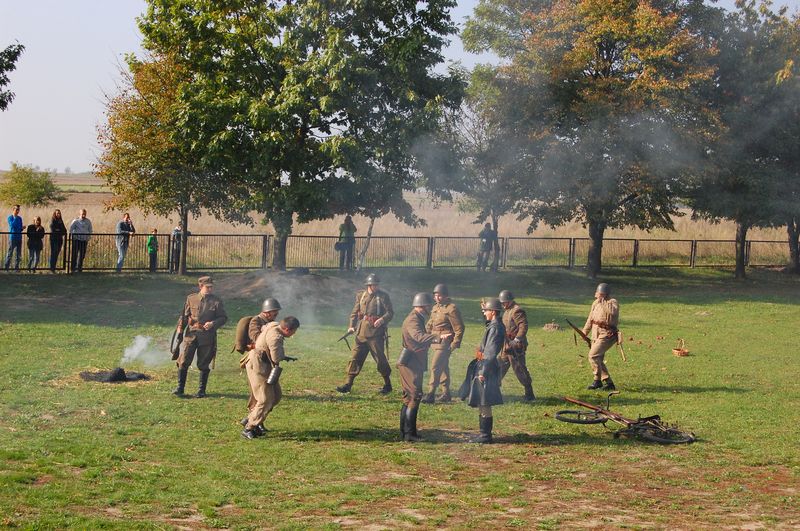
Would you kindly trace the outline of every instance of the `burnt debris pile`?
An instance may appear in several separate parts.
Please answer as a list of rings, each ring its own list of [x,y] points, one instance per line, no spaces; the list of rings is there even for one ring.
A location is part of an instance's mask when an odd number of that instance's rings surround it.
[[[86,381],[93,381],[107,383],[115,383],[132,382],[142,380],[149,380],[151,377],[143,373],[131,371],[126,372],[123,368],[119,367],[109,371],[85,371],[80,373],[80,377]]]

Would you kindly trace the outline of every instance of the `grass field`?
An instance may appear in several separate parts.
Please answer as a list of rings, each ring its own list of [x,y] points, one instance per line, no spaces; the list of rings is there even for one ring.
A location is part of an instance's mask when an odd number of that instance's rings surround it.
[[[565,395],[598,402],[603,395],[584,390],[592,375],[570,333],[542,331],[542,324],[567,318],[583,324],[595,285],[576,271],[550,269],[479,276],[464,270],[384,272],[384,288],[392,294],[396,312],[391,331],[393,364],[399,352],[399,328],[413,292],[447,281],[468,323],[464,346],[450,361],[454,380],[459,381],[481,335],[477,299],[510,287],[527,310],[531,326],[528,361],[538,399],[532,405],[521,401],[522,389],[510,372],[503,389],[507,404],[495,408],[495,444],[483,446],[466,442],[477,432],[477,413],[461,403],[421,407],[418,425],[427,442],[412,445],[398,442],[399,380],[394,372],[395,392],[385,398],[375,393],[382,382],[369,359],[350,396],[335,393],[349,355],[337,338],[343,332],[357,279],[337,275],[300,278],[262,273],[214,275],[231,319],[220,335],[220,353],[206,400],[173,398],[174,372],[164,346],[192,280],[142,275],[4,275],[0,303],[0,526],[30,528],[278,528],[282,529],[513,528],[791,528],[800,526],[800,453],[796,428],[800,422],[800,367],[796,337],[800,280],[771,271],[753,271],[747,282],[734,282],[726,270],[609,270],[604,275],[619,299],[628,363],[609,351],[609,369],[622,392],[611,408],[629,416],[657,414],[698,435],[699,441],[689,446],[663,446],[613,437],[604,427],[563,424],[553,419]],[[236,319],[256,310],[262,297],[277,294],[287,314],[298,314],[303,324],[286,349],[301,360],[286,366],[282,377],[284,399],[267,419],[268,436],[251,442],[241,438],[238,422],[244,412],[249,389],[230,350]],[[86,383],[78,377],[80,371],[113,368],[137,334],[157,337],[161,362],[154,367],[133,363],[125,368],[147,372],[153,380],[129,384]],[[670,354],[678,338],[684,338],[691,355],[681,359]],[[191,370],[188,387],[195,389],[198,372]]]

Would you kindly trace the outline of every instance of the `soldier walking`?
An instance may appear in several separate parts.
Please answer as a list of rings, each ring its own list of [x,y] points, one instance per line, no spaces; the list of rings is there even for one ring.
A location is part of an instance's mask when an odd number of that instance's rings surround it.
[[[610,289],[607,283],[601,283],[596,287],[595,300],[592,304],[588,318],[583,328],[583,332],[591,337],[592,343],[588,356],[592,367],[594,377],[593,382],[586,388],[590,390],[600,389],[611,390],[616,389],[604,361],[605,353],[618,342],[619,305],[616,299],[610,298]]]
[[[393,389],[390,378],[391,370],[385,351],[385,343],[387,339],[387,326],[394,314],[391,301],[388,294],[379,288],[380,281],[378,275],[372,273],[367,276],[366,283],[366,290],[357,293],[355,304],[351,313],[348,332],[355,332],[355,341],[352,351],[352,357],[347,366],[345,383],[335,388],[341,393],[347,393],[351,391],[354,380],[361,370],[367,355],[370,351],[377,364],[377,369],[384,380],[384,386],[378,391],[382,394],[388,394]]]
[[[460,312],[454,303],[450,300],[448,287],[444,284],[437,284],[434,288],[434,297],[435,303],[430,312],[430,318],[425,329],[430,333],[439,334],[448,333],[452,335],[452,339],[439,342],[432,345],[433,355],[428,393],[422,399],[422,403],[432,404],[437,400],[443,403],[451,401],[450,385],[451,385],[449,361],[452,352],[460,347],[464,333],[464,323]],[[442,393],[437,399],[434,395],[439,384],[442,388]]]
[[[535,397],[532,387],[532,378],[526,364],[526,358],[528,322],[525,311],[515,301],[512,292],[508,290],[502,290],[499,295],[499,299],[504,309],[502,321],[506,331],[506,342],[500,359],[501,373],[501,380],[511,367],[518,380],[524,386],[524,400],[533,401]]]
[[[213,289],[213,279],[209,276],[203,276],[198,279],[199,292],[191,294],[187,297],[183,311],[177,325],[178,333],[187,328],[184,338],[184,347],[177,361],[178,371],[178,384],[173,392],[176,396],[183,397],[188,372],[196,353],[197,357],[197,366],[200,372],[199,388],[196,397],[201,398],[206,397],[206,388],[210,371],[210,366],[216,354],[217,344],[217,330],[226,323],[227,317],[222,300],[212,293]]]
[[[260,313],[252,317],[248,325],[248,351],[252,350],[255,346],[256,341],[266,325],[276,320],[281,307],[280,303],[274,298],[266,298],[262,304],[262,308]],[[249,413],[257,403],[253,391],[251,387],[249,400],[247,406]],[[244,417],[241,422],[242,426],[246,426],[248,417]],[[258,427],[258,431],[264,431],[263,424]]]
[[[434,343],[442,344],[452,338],[453,332],[433,334],[426,332],[425,320],[430,313],[433,301],[429,293],[422,292],[415,295],[412,301],[412,310],[402,324],[402,335],[403,349],[397,364],[400,375],[403,405],[400,414],[400,430],[402,439],[407,442],[416,442],[422,440],[418,435],[416,422],[420,401],[422,396],[423,374],[427,367],[427,356],[430,345]]]

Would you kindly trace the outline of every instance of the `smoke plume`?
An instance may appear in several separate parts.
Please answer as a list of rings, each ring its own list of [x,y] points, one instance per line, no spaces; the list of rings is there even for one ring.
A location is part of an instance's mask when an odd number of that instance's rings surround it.
[[[124,354],[120,362],[120,366],[124,366],[134,363],[139,363],[148,366],[156,366],[165,364],[172,358],[166,342],[154,342],[153,337],[147,336],[137,335],[131,344],[124,350]]]

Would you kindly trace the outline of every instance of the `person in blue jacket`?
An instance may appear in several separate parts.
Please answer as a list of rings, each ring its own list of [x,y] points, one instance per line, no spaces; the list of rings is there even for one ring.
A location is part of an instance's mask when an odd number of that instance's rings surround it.
[[[12,255],[16,250],[15,270],[19,271],[21,256],[23,221],[19,215],[20,209],[20,205],[14,205],[12,212],[7,218],[9,230],[9,246],[5,260],[4,267],[8,271],[10,264]]]

